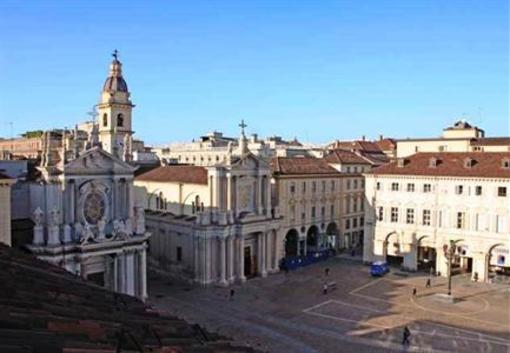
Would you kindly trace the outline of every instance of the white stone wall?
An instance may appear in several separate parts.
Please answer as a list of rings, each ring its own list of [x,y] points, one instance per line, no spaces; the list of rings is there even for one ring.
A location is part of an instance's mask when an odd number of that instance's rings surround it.
[[[453,177],[438,177],[366,175],[366,197],[367,201],[366,216],[364,260],[368,262],[384,258],[386,254],[404,256],[404,266],[411,270],[416,270],[416,254],[418,246],[426,246],[436,249],[437,257],[437,267],[440,272],[445,273],[445,265],[443,253],[443,245],[454,239],[465,252],[465,256],[473,259],[473,273],[478,272],[478,279],[486,279],[489,255],[492,250],[491,263],[499,252],[506,253],[510,248],[510,179]],[[423,225],[423,210],[430,210],[430,225]],[[398,208],[398,221],[392,222],[391,207]],[[407,209],[414,209],[414,221],[408,224]],[[507,197],[498,196],[498,187],[506,187]],[[379,213],[379,207],[383,207],[383,220],[377,220]],[[424,192],[424,184],[430,184],[431,192]],[[510,254],[506,259],[504,266],[510,267]],[[391,190],[394,183],[398,183],[399,191]],[[408,190],[407,184],[414,184],[414,192]],[[476,194],[477,186],[482,188],[481,196]],[[458,212],[463,214],[459,220]],[[459,195],[459,186],[463,187]],[[456,225],[460,222],[461,229]]]

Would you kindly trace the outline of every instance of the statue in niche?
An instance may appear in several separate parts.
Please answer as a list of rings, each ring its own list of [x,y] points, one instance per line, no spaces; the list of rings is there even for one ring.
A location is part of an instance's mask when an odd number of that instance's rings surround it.
[[[33,215],[33,220],[35,224],[35,226],[42,226],[44,218],[44,214],[40,207],[38,207],[34,210]]]
[[[57,226],[59,223],[59,212],[55,206],[50,212],[50,225],[53,226]]]
[[[105,237],[105,233],[106,221],[104,217],[103,217],[98,221],[97,225],[98,229],[98,239],[104,239]]]

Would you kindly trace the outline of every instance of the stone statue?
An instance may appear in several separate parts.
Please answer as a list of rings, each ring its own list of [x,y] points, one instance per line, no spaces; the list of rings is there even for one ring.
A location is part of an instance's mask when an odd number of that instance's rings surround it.
[[[38,207],[34,210],[33,215],[33,220],[35,224],[35,226],[42,226],[42,225],[44,218],[44,214],[40,207]]]
[[[124,139],[123,144],[124,142],[123,160],[127,162],[131,161],[132,151],[132,139],[131,135],[127,134],[124,137]]]
[[[124,229],[127,236],[131,236],[133,232],[133,228],[131,219],[129,218],[125,220],[125,224]]]
[[[84,228],[83,235],[81,239],[81,243],[84,244],[94,240],[94,234],[90,225],[88,224],[86,224]]]
[[[98,124],[94,123],[93,123],[91,131],[89,137],[88,142],[89,148],[99,145],[99,137]]]
[[[83,233],[83,227],[81,223],[80,222],[76,222],[74,225],[74,237],[75,241],[81,241]]]
[[[137,207],[136,210],[136,234],[144,234],[145,232],[145,218],[144,211],[143,207]]]
[[[57,208],[55,206],[50,212],[50,217],[49,222],[51,226],[57,226],[59,223],[59,212]]]
[[[104,217],[103,217],[98,221],[97,225],[98,229],[98,239],[101,240],[105,238],[105,233],[106,221]]]
[[[113,233],[115,237],[123,235],[125,236],[126,231],[125,230],[125,225],[123,221],[121,220],[114,220],[113,223]]]

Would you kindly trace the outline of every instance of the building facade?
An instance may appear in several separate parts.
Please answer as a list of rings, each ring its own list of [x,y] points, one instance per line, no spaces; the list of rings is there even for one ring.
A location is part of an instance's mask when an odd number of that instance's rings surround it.
[[[240,143],[242,154],[228,154],[226,161],[210,167],[176,165],[162,166],[137,177],[135,183],[140,194],[146,199],[145,206],[147,210],[147,226],[152,234],[150,245],[150,255],[165,269],[205,285],[211,284],[228,285],[237,281],[242,282],[253,276],[265,276],[269,273],[278,271],[280,218],[278,212],[271,206],[271,170],[266,162],[247,151],[246,138],[243,132]]]
[[[445,251],[453,241],[454,245],[453,272],[470,272],[473,279],[485,281],[496,273],[510,273],[510,267],[510,153],[482,153],[478,152],[444,153],[419,153],[378,168],[366,174],[366,213],[364,261],[387,260],[412,271],[432,268],[443,276],[447,274]]]
[[[77,128],[73,131],[62,130],[55,145],[53,132],[42,132],[41,153],[38,160],[37,173],[21,170],[23,166],[19,163],[10,165],[9,170],[19,176],[16,183],[15,193],[16,199],[12,201],[14,218],[17,222],[31,225],[30,239],[21,240],[14,234],[18,244],[25,246],[40,259],[64,268],[75,274],[112,290],[145,299],[147,295],[146,262],[147,241],[150,235],[145,229],[144,207],[136,202],[133,184],[135,167],[127,163],[131,158],[129,146],[131,129],[131,103],[125,101],[129,96],[125,82],[121,77],[120,64],[115,54],[101,97],[99,107],[101,114],[86,135]],[[108,114],[106,121],[103,114]]]

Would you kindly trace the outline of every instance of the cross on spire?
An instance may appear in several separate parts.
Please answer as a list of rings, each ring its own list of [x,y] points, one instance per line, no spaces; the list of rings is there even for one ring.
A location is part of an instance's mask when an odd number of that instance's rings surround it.
[[[115,49],[112,54],[112,55],[116,61],[117,59],[118,61],[118,51],[119,50]]]
[[[244,120],[243,118],[238,126],[241,127],[241,134],[244,135],[244,130],[247,126],[247,125]]]

